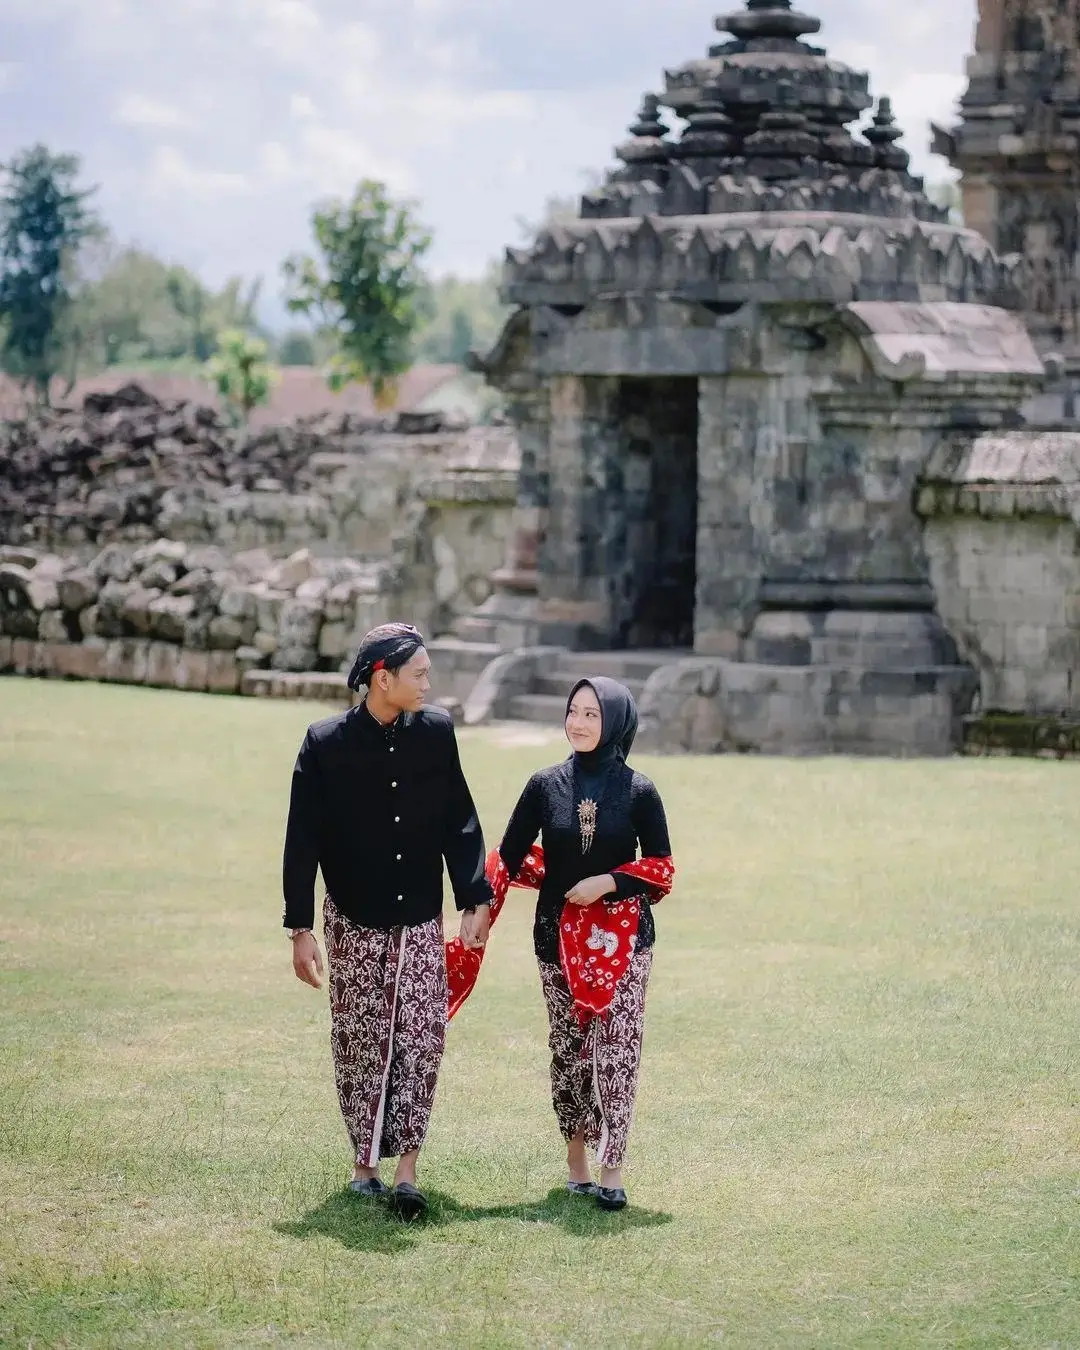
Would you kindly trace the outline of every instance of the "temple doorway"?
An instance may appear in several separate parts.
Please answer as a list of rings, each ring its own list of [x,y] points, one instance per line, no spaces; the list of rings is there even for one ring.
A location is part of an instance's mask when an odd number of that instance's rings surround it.
[[[620,378],[616,403],[620,450],[615,465],[616,535],[609,578],[614,645],[629,649],[693,648],[697,529],[698,380],[681,378]]]

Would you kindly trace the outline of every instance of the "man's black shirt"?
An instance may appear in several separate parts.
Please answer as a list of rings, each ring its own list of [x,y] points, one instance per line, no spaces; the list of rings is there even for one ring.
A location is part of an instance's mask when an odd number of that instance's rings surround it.
[[[460,762],[452,720],[441,708],[403,715],[385,728],[362,705],[309,727],[294,768],[283,861],[284,927],[313,927],[316,871],[321,867],[326,888],[340,912],[359,925],[384,929],[427,922],[441,914],[444,858],[459,911],[491,900],[491,891],[484,875],[485,850],[482,832]]]

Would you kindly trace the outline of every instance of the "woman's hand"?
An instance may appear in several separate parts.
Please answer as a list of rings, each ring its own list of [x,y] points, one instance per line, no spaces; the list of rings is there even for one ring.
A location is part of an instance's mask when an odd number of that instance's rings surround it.
[[[584,879],[568,891],[565,898],[568,903],[584,906],[588,906],[607,895],[614,893],[616,889],[616,884],[613,876],[609,873]]]

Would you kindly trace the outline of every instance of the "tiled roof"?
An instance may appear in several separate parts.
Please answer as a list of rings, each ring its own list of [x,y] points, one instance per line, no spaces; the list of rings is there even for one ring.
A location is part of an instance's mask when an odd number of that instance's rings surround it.
[[[249,422],[257,428],[330,412],[348,413],[372,417],[379,416],[369,385],[352,384],[339,393],[332,392],[320,372],[312,368],[290,367],[281,369],[268,405],[255,410]],[[220,397],[210,385],[195,377],[115,369],[79,381],[69,396],[63,398],[63,386],[58,383],[53,400],[66,406],[80,406],[87,393],[112,392],[129,383],[136,383],[162,402],[185,400],[220,407]],[[460,374],[459,368],[452,365],[417,365],[400,378],[395,403],[382,413],[410,412],[437,389]],[[18,419],[27,406],[17,383],[0,374],[0,420]]]

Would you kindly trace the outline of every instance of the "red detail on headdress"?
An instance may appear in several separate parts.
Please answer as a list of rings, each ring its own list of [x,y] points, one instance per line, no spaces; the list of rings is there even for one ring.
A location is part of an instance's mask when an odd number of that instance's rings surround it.
[[[381,659],[373,664],[372,669],[373,673],[385,668],[385,660]]]

